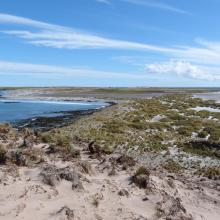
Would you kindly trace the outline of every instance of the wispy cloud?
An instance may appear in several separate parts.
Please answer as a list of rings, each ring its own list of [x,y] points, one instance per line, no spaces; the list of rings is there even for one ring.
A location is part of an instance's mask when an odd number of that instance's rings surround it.
[[[47,65],[29,63],[13,62],[8,61],[0,60],[0,75],[5,74],[27,74],[31,75],[36,74],[59,74],[62,76],[80,77],[95,78],[107,78],[138,79],[145,79],[148,77],[144,74],[131,74],[119,72],[115,72],[101,71],[85,68],[86,69],[80,68],[72,68],[59,66]]]
[[[128,2],[129,3],[138,5],[143,6],[155,8],[163,10],[165,10],[178,13],[185,14],[190,14],[187,11],[183,10],[168,4],[162,3],[161,1],[155,0],[120,0],[126,2]]]
[[[23,17],[11,15],[10,14],[0,13],[0,23],[13,24],[23,25],[28,26],[40,28],[47,28],[51,29],[59,27],[56,25],[54,25],[43,22],[38,21]]]
[[[58,48],[72,49],[79,48],[111,48],[120,49],[143,50],[166,51],[170,51],[171,49],[154,46],[151,45],[134,42],[110,39],[93,34],[80,30],[75,29],[57,25],[47,23],[27,18],[15,16],[7,14],[0,14],[0,23],[14,24],[18,25],[15,27],[19,28],[19,25],[22,26],[22,30],[5,30],[0,32],[3,33],[13,35],[28,40],[28,42],[35,45],[39,45]],[[28,27],[35,28],[33,31],[33,29],[29,30]],[[27,30],[23,30],[26,25]]]
[[[202,65],[211,65],[220,66],[220,42],[212,42],[199,39],[194,42],[196,46],[192,47],[187,46],[183,45],[166,47],[161,46],[123,40],[112,39],[97,35],[97,34],[90,33],[80,30],[63,26],[57,25],[52,24],[31,19],[7,14],[0,14],[0,23],[4,23],[10,24],[10,28],[1,31],[2,33],[15,36],[24,39],[29,43],[34,45],[66,49],[106,49],[129,50],[133,50],[137,51],[140,50],[149,52],[155,52],[166,57],[184,60],[191,63]]]
[[[178,8],[169,4],[164,3],[158,0],[116,0],[123,2],[140,6],[145,7],[155,8],[156,9],[168,11],[176,13],[184,14],[188,14],[189,15],[190,13],[184,10]],[[114,1],[112,0],[97,0],[95,1],[102,3],[109,4]]]
[[[25,39],[27,39],[29,43],[36,45],[46,46],[50,47],[68,49],[84,48],[88,49],[92,49],[109,48],[113,49],[136,50],[149,50],[161,52],[174,52],[175,50],[170,48],[166,48],[145,44],[134,42],[110,39],[87,33],[86,33],[72,29],[70,30],[63,28],[59,30],[59,26],[56,30],[49,29],[37,31],[23,30],[16,30],[0,31],[3,33],[16,36]]]

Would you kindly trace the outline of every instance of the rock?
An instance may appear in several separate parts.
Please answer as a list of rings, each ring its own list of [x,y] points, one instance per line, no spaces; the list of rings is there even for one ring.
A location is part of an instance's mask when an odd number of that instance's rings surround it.
[[[88,151],[89,149],[90,154],[97,154],[101,153],[101,150],[99,146],[95,144],[95,141],[91,141],[93,142],[90,142],[88,146]]]
[[[95,148],[94,145],[95,141],[93,141],[89,143],[88,148],[89,152],[92,154],[96,153],[95,152]]]
[[[66,206],[64,206],[55,214],[58,215],[63,215],[61,216],[66,217],[67,220],[71,220],[74,219],[74,214],[73,210]]]
[[[121,189],[118,193],[119,196],[127,196],[128,197],[129,196],[129,192],[127,190],[123,189]]]
[[[52,154],[56,153],[56,146],[54,145],[50,145],[45,151],[46,154]]]

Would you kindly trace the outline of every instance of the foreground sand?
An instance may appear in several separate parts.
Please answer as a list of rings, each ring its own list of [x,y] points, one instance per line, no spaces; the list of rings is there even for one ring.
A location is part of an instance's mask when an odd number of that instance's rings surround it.
[[[81,158],[77,158],[71,161],[63,161],[58,154],[50,155],[45,154],[43,157],[45,162],[33,167],[18,167],[12,164],[0,167],[0,219],[8,220],[17,219],[25,219],[29,220],[34,219],[83,219],[150,219],[179,219],[218,220],[220,216],[219,204],[220,206],[219,193],[213,184],[206,179],[201,185],[196,179],[171,175],[161,172],[152,171],[147,189],[141,189],[133,183],[131,184],[130,178],[139,166],[138,164],[123,171],[126,160],[124,164],[119,162],[114,165],[114,172],[111,161],[120,157],[120,155],[116,154],[110,156],[106,155],[97,158],[88,151],[86,146],[80,146]],[[44,182],[40,173],[44,167],[47,167],[50,163],[59,168],[71,167],[75,172],[80,174],[80,187],[72,188],[72,182],[64,179],[56,182],[54,186],[49,185]],[[40,144],[32,147],[45,151],[49,146]]]

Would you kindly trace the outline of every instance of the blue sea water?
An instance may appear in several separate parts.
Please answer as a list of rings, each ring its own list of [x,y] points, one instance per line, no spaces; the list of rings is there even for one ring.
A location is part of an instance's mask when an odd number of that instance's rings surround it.
[[[86,110],[95,109],[99,109],[106,106],[107,104],[103,102],[59,102],[53,101],[21,100],[14,100],[0,99],[0,123],[9,122],[7,123],[14,122],[21,120],[33,118],[41,116],[44,117],[54,117],[63,114],[63,112],[74,111]]]

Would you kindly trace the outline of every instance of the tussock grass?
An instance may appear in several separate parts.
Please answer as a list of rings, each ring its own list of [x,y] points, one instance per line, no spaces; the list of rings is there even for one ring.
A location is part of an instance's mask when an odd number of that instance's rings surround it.
[[[182,172],[184,168],[177,162],[171,159],[167,160],[169,161],[166,161],[163,167],[167,170],[172,173],[178,173]]]
[[[5,150],[4,146],[0,144],[0,164],[4,164],[6,160],[6,155],[7,151]]]

